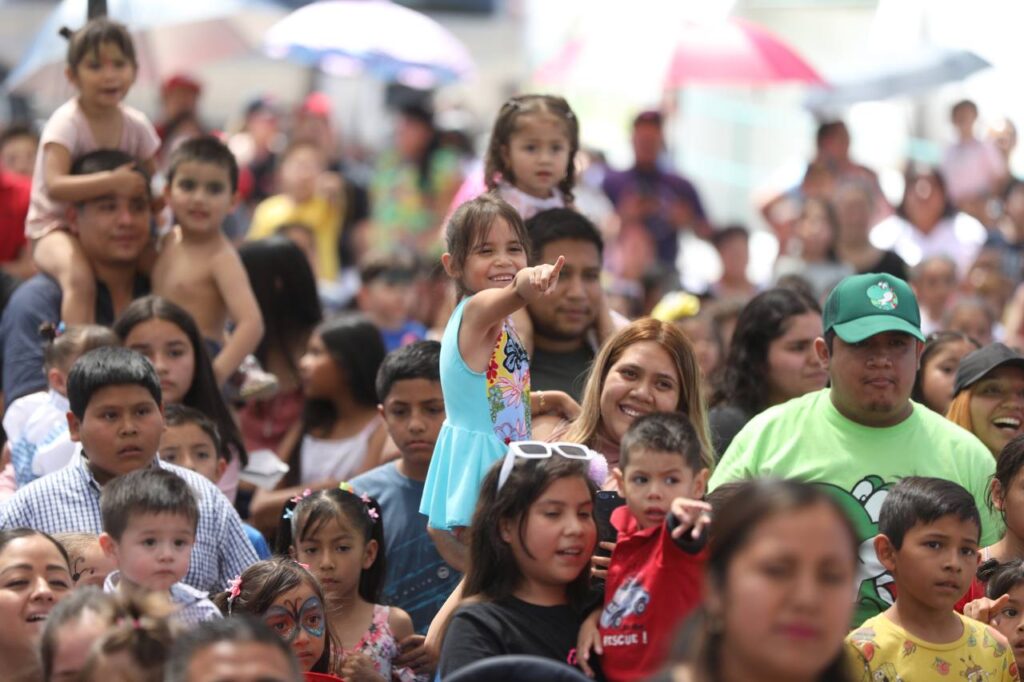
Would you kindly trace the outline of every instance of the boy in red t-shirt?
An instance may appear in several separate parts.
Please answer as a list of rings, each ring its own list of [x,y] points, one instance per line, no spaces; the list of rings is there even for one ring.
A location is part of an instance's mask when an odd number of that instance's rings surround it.
[[[668,652],[670,641],[679,623],[695,608],[701,598],[706,535],[710,506],[702,501],[710,471],[708,457],[689,419],[680,413],[657,413],[638,418],[622,438],[620,464],[613,472],[626,505],[613,511],[612,522],[620,533],[607,570],[604,607],[591,613],[580,628],[577,653],[582,668],[589,673],[588,661],[591,649],[600,656],[603,673],[610,682],[648,679],[660,669]]]

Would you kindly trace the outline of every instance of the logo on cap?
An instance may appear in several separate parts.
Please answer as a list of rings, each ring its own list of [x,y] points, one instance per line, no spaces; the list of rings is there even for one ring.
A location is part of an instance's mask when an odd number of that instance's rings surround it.
[[[895,292],[891,289],[889,283],[884,281],[880,281],[867,289],[866,293],[872,305],[877,308],[884,311],[891,311],[896,309],[898,305],[898,299]]]

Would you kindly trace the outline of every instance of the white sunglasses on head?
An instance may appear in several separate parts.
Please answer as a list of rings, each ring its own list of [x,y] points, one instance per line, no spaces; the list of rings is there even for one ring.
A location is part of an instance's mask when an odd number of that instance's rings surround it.
[[[500,471],[497,486],[497,491],[501,490],[511,473],[515,463],[516,458],[531,459],[544,459],[549,458],[556,454],[564,458],[587,461],[594,459],[598,455],[593,450],[577,443],[563,442],[515,441],[510,443]]]

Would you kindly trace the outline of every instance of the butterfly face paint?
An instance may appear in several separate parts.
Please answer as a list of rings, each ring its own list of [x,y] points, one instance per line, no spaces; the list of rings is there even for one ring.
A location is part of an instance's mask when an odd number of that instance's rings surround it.
[[[276,604],[270,607],[263,616],[263,621],[275,632],[287,642],[291,643],[297,638],[300,630],[305,630],[312,638],[323,639],[325,631],[325,618],[323,606],[319,598],[314,595],[306,599],[300,606],[298,600],[287,599],[281,604]]]

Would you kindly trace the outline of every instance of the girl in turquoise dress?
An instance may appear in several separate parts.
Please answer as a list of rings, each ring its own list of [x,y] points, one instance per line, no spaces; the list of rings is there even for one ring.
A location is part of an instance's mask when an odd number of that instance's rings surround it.
[[[450,318],[441,341],[440,367],[441,383],[447,415],[437,439],[419,511],[429,517],[429,527],[459,534],[470,524],[482,481],[492,463],[505,456],[508,442],[531,439],[531,397],[528,353],[517,335],[510,316],[530,302],[555,288],[564,259],[560,256],[556,263],[527,267],[528,236],[523,221],[513,207],[496,196],[483,195],[462,205],[454,214],[447,227],[447,252],[441,258],[447,274],[455,280],[460,301]]]

